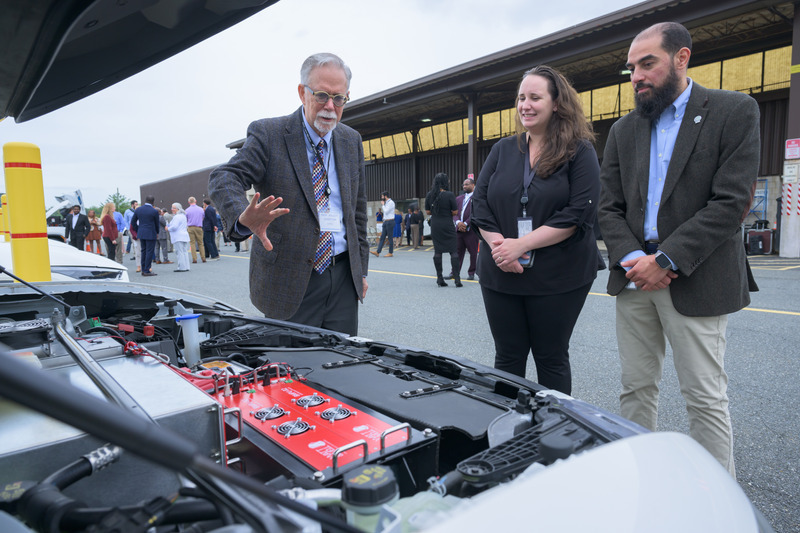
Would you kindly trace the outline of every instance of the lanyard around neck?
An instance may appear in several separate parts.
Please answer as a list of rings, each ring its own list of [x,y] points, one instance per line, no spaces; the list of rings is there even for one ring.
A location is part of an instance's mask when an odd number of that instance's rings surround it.
[[[310,146],[312,154],[316,157],[318,156],[315,145],[306,127],[304,125],[303,129],[307,140]],[[327,161],[323,162],[323,166],[326,174],[326,181],[327,179],[327,169],[331,167],[329,166],[331,154],[331,148],[329,144],[328,148]],[[323,141],[325,140],[322,137],[319,138]],[[321,161],[322,159],[321,155],[320,157]]]

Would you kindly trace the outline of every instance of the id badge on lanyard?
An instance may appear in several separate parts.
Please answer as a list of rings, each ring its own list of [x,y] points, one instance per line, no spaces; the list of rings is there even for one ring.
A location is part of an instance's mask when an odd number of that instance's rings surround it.
[[[528,161],[526,158],[525,170],[523,174],[523,188],[520,202],[522,206],[522,217],[517,219],[518,233],[518,238],[521,238],[533,231],[532,222],[532,217],[527,217],[527,206],[529,199],[527,193],[529,187],[535,174],[538,163],[532,169],[528,170]],[[535,251],[531,250],[527,252],[528,257],[526,260],[522,255],[518,260],[521,265],[525,268],[530,268],[533,266]]]

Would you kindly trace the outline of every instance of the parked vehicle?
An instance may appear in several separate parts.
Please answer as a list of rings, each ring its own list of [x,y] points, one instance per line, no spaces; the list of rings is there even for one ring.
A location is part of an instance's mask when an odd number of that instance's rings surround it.
[[[537,384],[457,356],[242,314],[231,306],[194,294],[152,286],[96,280],[0,284],[0,531],[18,533],[64,531],[175,533],[188,531],[222,533],[356,531],[617,531],[770,532],[771,528],[724,469],[704,449],[683,434],[649,432],[623,418]],[[267,7],[274,2],[66,0],[0,0],[7,35],[0,42],[4,76],[0,76],[0,116],[25,121],[79,99],[148,67]],[[65,245],[51,241],[51,264],[59,263]]]

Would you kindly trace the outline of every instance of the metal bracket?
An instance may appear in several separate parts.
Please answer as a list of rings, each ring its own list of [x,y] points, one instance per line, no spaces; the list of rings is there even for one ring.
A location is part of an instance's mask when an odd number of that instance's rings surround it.
[[[347,367],[381,360],[377,357],[372,357],[342,361],[332,362],[323,364],[321,368],[329,369],[333,369]]]
[[[434,394],[454,389],[460,386],[459,382],[451,382],[447,384],[435,385],[424,388],[420,388],[400,393],[400,396],[407,399],[416,398],[416,397]]]

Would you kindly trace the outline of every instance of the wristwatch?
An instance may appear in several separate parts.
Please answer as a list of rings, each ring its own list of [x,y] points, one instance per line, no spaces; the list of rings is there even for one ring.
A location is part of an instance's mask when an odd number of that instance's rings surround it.
[[[662,252],[660,251],[655,254],[655,261],[657,265],[663,269],[672,269],[672,265],[670,259]]]

